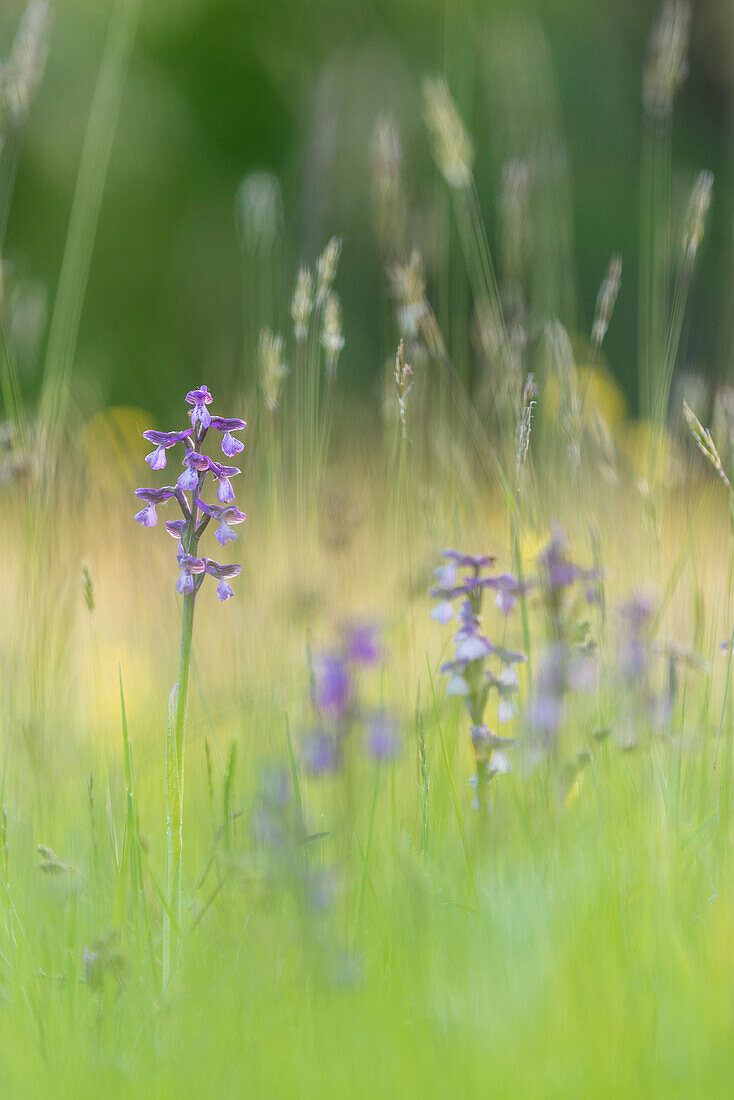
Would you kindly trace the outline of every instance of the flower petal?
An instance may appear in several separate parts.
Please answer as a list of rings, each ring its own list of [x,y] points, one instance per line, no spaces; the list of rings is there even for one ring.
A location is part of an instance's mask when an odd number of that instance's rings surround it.
[[[157,525],[158,519],[154,503],[148,503],[146,507],[134,515],[135,520],[145,527],[153,527]]]
[[[451,621],[455,614],[453,606],[450,601],[443,601],[431,610],[430,617],[436,621],[444,625]]]

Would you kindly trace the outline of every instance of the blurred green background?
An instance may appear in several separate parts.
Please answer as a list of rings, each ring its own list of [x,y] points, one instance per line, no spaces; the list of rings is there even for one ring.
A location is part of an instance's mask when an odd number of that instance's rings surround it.
[[[425,73],[443,71],[477,143],[476,174],[482,208],[493,240],[501,164],[549,134],[561,156],[568,213],[562,232],[571,262],[557,272],[565,324],[588,333],[599,283],[613,251],[624,255],[623,287],[606,346],[607,362],[635,404],[641,70],[657,0],[275,0],[144,0],[103,200],[75,364],[77,392],[89,405],[131,403],[162,415],[190,384],[206,380],[213,389],[241,387],[251,381],[257,324],[286,328],[292,284],[299,262],[312,261],[332,232],[343,235],[344,249],[338,287],[343,300],[346,347],[340,368],[351,386],[369,392],[385,359],[385,278],[369,211],[370,136],[377,114],[390,110],[401,128],[405,185],[417,207],[441,202],[442,183],[433,167],[422,119],[420,84]],[[109,0],[58,0],[47,72],[28,121],[3,256],[14,281],[24,284],[34,309],[53,301],[86,123],[112,5]],[[728,376],[731,356],[732,236],[732,94],[734,82],[734,10],[729,0],[701,0],[694,9],[689,76],[676,102],[673,193],[683,204],[699,167],[715,173],[714,201],[692,293],[682,350],[683,364],[716,378]],[[254,251],[242,253],[235,212],[242,177],[262,168],[275,174],[282,188],[284,212],[274,294],[259,295],[260,281],[272,279]],[[0,9],[0,53],[8,54],[25,0],[4,0]],[[23,383],[29,396],[38,391],[38,356],[28,355]],[[442,289],[428,284],[434,302]]]

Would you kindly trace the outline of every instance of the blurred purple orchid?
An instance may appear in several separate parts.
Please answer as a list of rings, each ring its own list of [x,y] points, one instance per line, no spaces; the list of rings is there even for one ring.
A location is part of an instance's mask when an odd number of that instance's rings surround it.
[[[349,659],[353,662],[367,667],[371,667],[377,664],[382,654],[377,631],[374,626],[368,623],[358,623],[346,628],[346,651]]]
[[[356,729],[362,729],[366,752],[376,761],[384,761],[395,755],[398,749],[398,733],[396,720],[387,711],[365,712],[360,695],[360,675],[362,670],[373,668],[379,663],[383,652],[378,633],[374,625],[366,622],[352,622],[343,626],[339,632],[339,645],[318,654],[311,659],[311,696],[313,706],[319,720],[319,728],[308,733],[304,741],[303,757],[306,768],[314,774],[321,774],[348,766],[349,754],[345,752],[345,745],[354,737]]]
[[[448,549],[443,555],[448,561],[434,571],[438,584],[429,594],[439,602],[431,613],[432,618],[444,625],[457,617],[459,627],[454,636],[455,657],[441,666],[441,672],[449,677],[446,694],[463,698],[470,717],[476,770],[477,804],[483,805],[483,790],[492,776],[509,769],[503,766],[493,766],[498,739],[485,724],[484,717],[491,689],[497,692],[497,719],[501,724],[516,716],[514,697],[518,690],[517,664],[526,660],[525,654],[491,642],[482,631],[482,599],[486,590],[497,592],[496,604],[505,616],[510,614],[523,587],[511,573],[495,575],[487,572],[497,559],[489,554],[474,555]],[[496,673],[487,666],[491,659],[499,663],[501,669]],[[459,601],[458,611],[453,604]]]
[[[347,663],[341,655],[333,653],[326,653],[319,656],[314,663],[313,673],[314,689],[314,700],[319,713],[338,721],[346,717],[352,695],[352,680]]]
[[[603,575],[601,570],[579,566],[571,560],[568,540],[562,528],[557,524],[552,528],[550,540],[538,556],[538,586],[545,604],[549,628],[549,642],[539,658],[527,718],[535,756],[556,748],[563,721],[566,698],[571,691],[588,690],[592,685],[597,670],[593,658],[594,644],[589,635],[590,624],[578,609],[596,601],[598,583]]]

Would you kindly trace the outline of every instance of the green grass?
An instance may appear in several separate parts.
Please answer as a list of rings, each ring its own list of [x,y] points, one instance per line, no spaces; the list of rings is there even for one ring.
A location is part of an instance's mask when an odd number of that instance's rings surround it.
[[[573,701],[558,753],[527,773],[519,750],[514,774],[496,780],[486,822],[471,811],[472,760],[464,714],[436,674],[447,632],[429,621],[426,597],[415,598],[416,644],[431,670],[412,673],[413,628],[405,608],[405,562],[395,554],[390,509],[337,553],[314,540],[303,557],[265,552],[269,536],[252,522],[262,504],[253,472],[244,557],[251,562],[236,601],[220,607],[207,591],[200,600],[187,755],[181,943],[170,985],[161,993],[165,803],[163,764],[167,689],[175,671],[177,617],[169,542],[130,526],[126,498],[116,492],[88,502],[96,522],[62,527],[57,582],[83,545],[95,577],[95,634],[91,636],[81,590],[72,589],[64,640],[66,665],[54,673],[53,730],[38,761],[18,738],[8,695],[3,706],[7,862],[0,922],[0,970],[4,1025],[0,1032],[0,1083],[6,1095],[364,1095],[557,1095],[717,1095],[726,1081],[734,1015],[729,992],[734,900],[731,892],[732,780],[731,705],[727,702],[719,752],[717,793],[712,765],[727,662],[713,653],[721,627],[710,621],[712,672],[690,673],[667,735],[628,753],[592,735],[602,725],[618,726],[621,703],[613,691]],[[401,718],[402,756],[380,772],[359,758],[348,805],[338,777],[312,780],[300,768],[300,747],[309,719],[305,642],[328,642],[334,607],[376,614],[385,624],[386,665],[365,679],[368,700],[388,699]],[[262,769],[280,765],[298,779],[295,815],[314,838],[269,856],[254,827]],[[511,527],[495,501],[479,489],[466,541],[511,552]],[[638,577],[611,524],[604,528],[608,599],[613,602]],[[718,512],[712,508],[695,546],[711,567],[705,582],[709,608],[726,576],[726,555],[716,556]],[[665,629],[686,636],[693,564],[688,556],[664,616]],[[319,911],[304,899],[302,867],[334,874],[333,904]],[[417,573],[427,582],[435,547],[420,507],[413,542]],[[663,541],[674,577],[687,530],[671,514]],[[293,592],[306,574],[323,611],[299,615]],[[586,746],[593,758],[569,790],[560,767]],[[417,726],[424,730],[428,780],[424,807],[418,767]],[[367,515],[379,515],[380,478],[368,481]],[[448,499],[430,523],[454,536]],[[40,870],[36,845],[51,847],[59,862]],[[534,638],[542,634],[541,608],[529,600]],[[641,531],[641,505],[617,501]],[[117,661],[122,665],[126,721],[121,721]],[[506,641],[522,642],[519,615]],[[101,953],[97,965],[84,964],[85,950]],[[350,485],[366,477],[345,466]],[[100,665],[96,700],[93,649]],[[293,546],[286,530],[275,543]]]
[[[411,745],[396,770],[394,797],[389,774],[377,789],[366,775],[350,835],[337,832],[312,845],[311,860],[340,853],[344,891],[331,914],[305,913],[285,882],[271,880],[239,817],[229,857],[221,847],[212,870],[194,894],[193,873],[205,863],[219,823],[206,798],[202,752],[190,754],[187,824],[189,926],[224,873],[227,880],[184,943],[175,982],[162,998],[158,990],[160,899],[147,872],[142,877],[154,926],[137,931],[131,914],[112,947],[125,962],[101,976],[99,988],[83,979],[82,952],[113,923],[114,866],[105,837],[96,875],[91,864],[83,759],[68,762],[51,807],[35,808],[28,791],[7,791],[9,860],[2,937],[4,1024],[0,1038],[0,1078],[7,1095],[130,1095],[359,1095],[420,1093],[439,1097],[456,1088],[468,1095],[718,1095],[727,1079],[732,1030],[729,963],[734,932],[734,902],[731,895],[730,820],[716,822],[709,742],[699,739],[685,749],[661,744],[628,757],[600,749],[570,805],[548,800],[544,775],[511,777],[496,793],[486,836],[478,838],[469,819],[474,889],[468,888],[458,822],[436,748],[439,728],[428,717],[431,769],[428,852],[421,853]],[[33,845],[41,836],[79,871],[41,872],[34,867]],[[162,832],[161,798],[148,797],[140,808],[144,826]],[[334,794],[323,783],[307,793],[309,806],[329,813]],[[466,738],[455,713],[445,720],[453,757]],[[161,864],[160,844],[153,841],[144,863]],[[454,760],[465,797],[468,760]],[[241,790],[235,805],[247,815],[248,797]],[[361,863],[372,831],[369,865]]]

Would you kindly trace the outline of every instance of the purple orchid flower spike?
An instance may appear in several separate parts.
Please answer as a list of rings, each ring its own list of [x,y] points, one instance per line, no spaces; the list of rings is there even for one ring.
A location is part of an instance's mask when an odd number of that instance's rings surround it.
[[[234,591],[228,583],[228,580],[241,574],[241,566],[238,564],[224,565],[208,558],[204,560],[204,571],[213,577],[218,580],[217,593],[219,600],[223,602],[234,595]]]
[[[322,654],[314,664],[314,702],[321,713],[340,721],[347,713],[352,693],[352,682],[346,662],[337,654]]]
[[[569,559],[569,544],[564,530],[557,523],[553,528],[549,542],[538,557],[541,586],[552,592],[560,592],[570,588],[578,581],[592,582],[600,579],[600,570],[580,567]]]
[[[367,724],[366,739],[366,746],[369,754],[376,762],[384,762],[395,758],[399,751],[399,739],[397,726],[393,717],[385,711],[381,711],[371,716]]]
[[[191,426],[179,432],[166,433],[150,430],[143,434],[155,447],[146,460],[153,471],[166,468],[167,450],[179,443],[185,443],[184,469],[176,484],[158,489],[140,488],[135,493],[146,506],[134,516],[142,526],[151,527],[157,524],[156,506],[172,498],[178,502],[182,518],[166,521],[166,531],[177,540],[178,577],[175,588],[183,596],[183,604],[178,681],[171,693],[169,734],[166,739],[166,789],[167,807],[165,899],[162,944],[162,964],[164,987],[168,985],[175,952],[175,930],[181,925],[181,883],[183,802],[183,768],[187,702],[196,597],[207,574],[217,580],[217,595],[222,602],[235,595],[229,581],[241,572],[240,564],[223,564],[199,554],[199,544],[211,517],[218,521],[217,539],[221,546],[235,538],[231,525],[245,520],[245,514],[234,506],[234,493],[230,478],[239,473],[239,469],[219,464],[203,453],[203,443],[213,419],[207,407],[212,403],[212,396],[205,385],[186,394]],[[236,453],[243,448],[231,433],[245,428],[245,421],[217,417],[216,426],[223,434],[222,446],[225,454]],[[209,470],[218,482],[218,505],[207,505],[201,496]]]
[[[232,526],[244,522],[247,518],[245,513],[233,505],[209,505],[197,498],[197,504],[203,513],[216,521],[218,525],[215,536],[221,546],[225,546],[227,542],[236,541],[239,536],[232,530]]]
[[[147,505],[133,517],[144,527],[152,527],[157,525],[158,519],[156,511],[156,506],[174,497],[176,491],[172,486],[158,489],[139,488],[135,490],[135,494]]]
[[[238,538],[232,527],[244,521],[247,515],[234,505],[234,491],[230,479],[241,472],[238,468],[218,463],[203,452],[202,446],[209,427],[213,424],[223,435],[224,453],[235,453],[243,447],[230,433],[244,429],[245,421],[238,418],[212,417],[207,407],[213,400],[207,387],[203,385],[185,395],[190,407],[191,426],[178,432],[162,432],[147,430],[142,434],[156,447],[146,458],[152,469],[163,469],[167,462],[167,451],[180,442],[187,446],[181,462],[184,468],[175,485],[157,489],[140,489],[135,491],[146,506],[134,516],[141,525],[151,527],[157,524],[156,506],[173,497],[178,501],[183,518],[166,521],[166,531],[179,542],[179,576],[176,587],[181,594],[195,597],[202,582],[204,572],[208,572],[218,580],[217,592],[222,601],[234,594],[227,580],[241,572],[239,566],[221,565],[198,554],[198,544],[210,519],[217,520],[216,539],[222,547]],[[217,480],[218,504],[209,504],[201,498],[208,471]]]
[[[309,734],[305,741],[303,751],[304,762],[307,769],[313,775],[323,775],[336,770],[339,762],[339,750],[334,736],[319,730]]]
[[[213,398],[206,385],[202,385],[197,389],[190,391],[186,396],[186,401],[189,405],[193,406],[190,412],[192,425],[199,423],[204,431],[210,426],[212,419],[210,414],[206,406],[212,403]]]
[[[348,743],[354,743],[357,732],[361,732],[364,750],[376,763],[388,761],[396,755],[399,748],[398,729],[394,718],[387,711],[367,709],[362,698],[361,680],[367,669],[373,668],[383,659],[383,649],[376,625],[364,621],[355,620],[341,623],[335,646],[309,655],[311,702],[317,718],[316,729],[307,733],[304,744],[304,761],[309,771],[317,775],[338,769],[349,772],[353,755],[345,750]]]
[[[233,457],[244,450],[244,444],[231,433],[238,431],[243,431],[246,427],[246,422],[238,418],[233,418],[211,417],[211,426],[223,434],[221,446],[222,452],[229,457]]]
[[[154,445],[155,449],[147,455],[145,460],[150,466],[151,470],[161,470],[165,468],[167,463],[166,451],[193,434],[194,429],[191,427],[180,432],[162,432],[154,430],[147,430],[143,432],[143,437]]]
[[[359,623],[347,629],[346,647],[348,659],[356,664],[371,667],[377,664],[381,655],[381,647],[377,631],[371,623]]]
[[[499,738],[486,726],[484,718],[491,689],[497,693],[497,719],[499,723],[507,722],[518,714],[514,699],[519,687],[516,665],[526,660],[525,654],[492,642],[482,631],[482,602],[485,590],[496,592],[496,605],[506,617],[514,608],[518,596],[525,588],[511,573],[495,575],[488,572],[497,560],[492,554],[474,555],[451,549],[442,555],[449,562],[434,571],[439,584],[429,594],[439,602],[431,612],[431,617],[444,625],[457,617],[459,627],[454,636],[455,657],[441,666],[441,672],[449,677],[446,694],[462,698],[469,714],[476,772],[473,780],[477,790],[475,806],[481,809],[484,805],[484,790],[493,777],[511,770],[509,760],[500,746],[511,742],[507,739]],[[496,672],[489,664],[500,666]],[[461,600],[456,610],[453,603]]]

